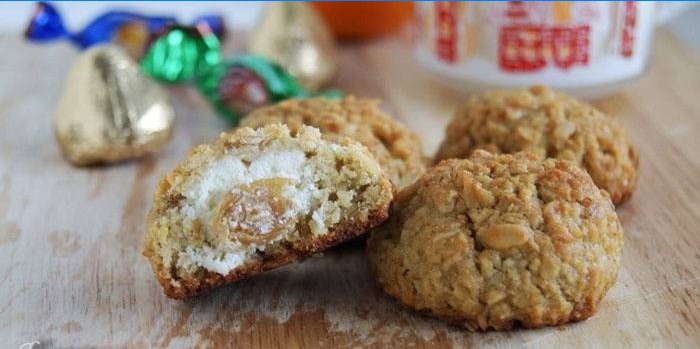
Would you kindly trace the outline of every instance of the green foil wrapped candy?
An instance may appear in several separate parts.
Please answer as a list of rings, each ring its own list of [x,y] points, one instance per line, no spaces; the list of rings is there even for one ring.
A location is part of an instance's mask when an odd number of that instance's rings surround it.
[[[325,90],[313,95],[313,97],[323,97],[330,100],[337,100],[341,99],[345,97],[345,93],[340,90],[334,89],[328,89],[330,90]]]
[[[211,69],[221,61],[220,43],[215,34],[205,27],[195,27],[171,26],[161,34],[156,36],[154,40],[149,46],[144,56],[140,61],[141,68],[150,76],[160,81],[170,83],[178,83],[190,81]]]
[[[218,113],[234,125],[238,123],[239,119],[252,110],[256,108],[290,98],[308,97],[309,93],[298,81],[278,65],[262,57],[253,55],[239,55],[223,61],[199,76],[198,84],[199,88],[206,97],[214,106]]]

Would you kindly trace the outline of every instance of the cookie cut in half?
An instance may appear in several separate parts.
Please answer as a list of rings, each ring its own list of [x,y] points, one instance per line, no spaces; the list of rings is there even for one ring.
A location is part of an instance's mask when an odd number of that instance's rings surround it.
[[[320,130],[303,126],[293,137],[285,125],[270,125],[259,129],[241,128],[230,134],[222,134],[214,144],[196,147],[189,154],[186,160],[161,180],[154,195],[154,204],[149,216],[144,255],[148,257],[165,293],[172,298],[185,298],[222,284],[231,282],[302,259],[334,245],[357,236],[385,220],[392,197],[392,185],[364,146],[347,138],[333,142],[321,139]]]
[[[247,115],[242,121],[240,125],[254,128],[270,124],[284,123],[295,133],[304,125],[318,127],[324,135],[332,137],[348,137],[358,141],[368,148],[394,185],[400,189],[414,182],[426,170],[426,159],[423,154],[421,142],[417,135],[402,124],[380,110],[378,106],[379,100],[361,99],[350,96],[340,100],[331,100],[324,98],[316,98],[301,100],[291,99],[268,107],[260,108]]]
[[[367,251],[372,271],[380,286],[389,294],[410,308],[439,317],[450,323],[472,330],[505,330],[517,325],[530,328],[582,320],[592,316],[607,292],[615,282],[620,266],[623,238],[623,231],[608,194],[597,187],[586,172],[571,162],[552,158],[544,160],[533,154],[496,155],[479,149],[468,159],[445,160],[429,170],[413,185],[401,192],[393,205],[389,220],[372,234],[368,241]]]
[[[629,199],[634,191],[637,182],[638,154],[618,122],[591,105],[541,86],[535,86],[526,90],[512,91],[494,91],[473,97],[454,114],[446,129],[446,138],[442,143],[435,158],[435,162],[450,158],[467,158],[477,148],[499,153],[532,152],[542,156],[572,161],[585,169],[590,174],[597,186],[608,191],[614,203],[619,204]]]

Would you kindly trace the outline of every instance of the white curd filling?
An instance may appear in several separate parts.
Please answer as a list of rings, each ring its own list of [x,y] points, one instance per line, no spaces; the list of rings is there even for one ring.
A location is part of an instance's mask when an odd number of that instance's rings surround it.
[[[282,195],[294,205],[290,214],[303,219],[310,215],[309,225],[313,234],[326,234],[326,218],[321,203],[327,199],[328,191],[317,187],[314,175],[316,171],[314,162],[308,160],[302,150],[277,150],[267,152],[246,165],[237,154],[230,154],[213,164],[194,182],[183,193],[186,202],[182,207],[183,225],[189,225],[196,221],[200,222],[207,234],[213,234],[212,222],[219,205],[226,194],[239,187],[263,179],[281,178],[289,181],[282,191]],[[223,243],[217,243],[215,247],[205,245],[201,247],[188,247],[178,255],[177,267],[186,270],[193,271],[200,267],[223,275],[240,266],[258,251],[264,251],[266,243],[271,243],[283,239],[287,234],[282,234],[264,243],[252,243],[244,245],[234,241]],[[331,223],[339,221],[339,215],[332,214]],[[208,235],[207,240],[216,241],[213,236]]]

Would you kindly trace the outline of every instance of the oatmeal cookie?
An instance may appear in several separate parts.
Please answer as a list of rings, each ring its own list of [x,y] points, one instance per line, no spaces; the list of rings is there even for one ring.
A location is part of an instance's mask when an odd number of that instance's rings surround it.
[[[636,183],[638,160],[637,152],[618,123],[592,106],[541,86],[534,86],[527,90],[515,91],[496,91],[472,98],[456,112],[446,129],[446,138],[442,143],[435,158],[435,162],[449,158],[467,158],[476,148],[502,153],[511,153],[521,151],[530,151],[543,156],[573,161],[586,169],[598,186],[608,192],[616,205],[628,200],[634,190]]]
[[[499,155],[479,150],[468,159],[452,159],[443,161],[429,170],[413,185],[401,192],[392,207],[389,220],[372,234],[368,241],[367,250],[372,272],[381,288],[407,306],[471,330],[509,329],[517,324],[530,328],[582,320],[592,316],[608,290],[614,283],[619,270],[623,241],[623,232],[609,195],[595,185],[588,174],[572,162],[551,158],[544,160],[534,154],[522,153]]]
[[[340,100],[334,101],[323,98],[317,98],[302,100],[289,100],[254,111],[242,120],[241,125],[256,128],[267,124],[284,123],[295,133],[303,124],[319,128],[325,135],[349,137],[358,141],[368,148],[394,185],[398,188],[402,188],[412,183],[425,171],[426,163],[420,140],[415,133],[380,110],[377,100],[358,99],[351,96]]]
[[[241,128],[230,134],[224,134],[213,144],[196,147],[188,154],[187,159],[161,180],[154,195],[154,203],[148,219],[145,253],[167,296],[174,298],[186,298],[221,284],[228,283],[301,259],[359,235],[386,219],[393,188],[376,161],[364,146],[350,139],[333,142],[323,140],[319,130],[311,127],[301,127],[293,137],[285,125],[270,125],[259,129]]]

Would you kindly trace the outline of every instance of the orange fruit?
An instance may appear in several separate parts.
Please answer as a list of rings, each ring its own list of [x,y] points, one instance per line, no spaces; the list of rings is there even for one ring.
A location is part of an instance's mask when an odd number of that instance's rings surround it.
[[[388,34],[401,28],[413,15],[413,2],[312,2],[313,6],[324,19],[337,39],[347,39],[354,40],[370,38]]]

